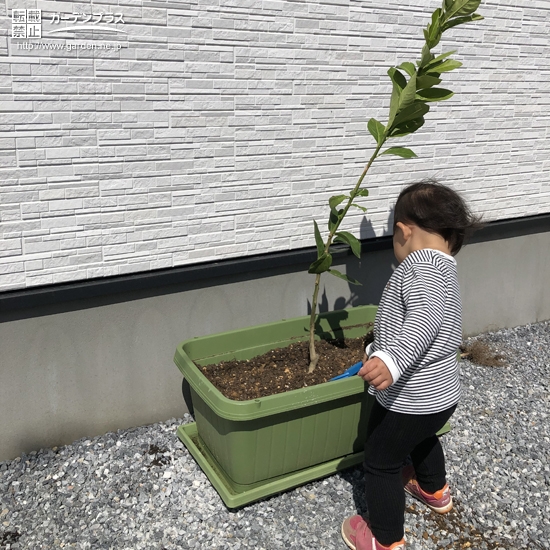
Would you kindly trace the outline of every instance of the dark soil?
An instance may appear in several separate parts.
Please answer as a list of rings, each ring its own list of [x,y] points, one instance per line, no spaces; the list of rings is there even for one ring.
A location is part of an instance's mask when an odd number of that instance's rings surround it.
[[[365,337],[352,339],[324,340],[316,342],[316,350],[320,356],[318,364],[313,373],[308,374],[309,358],[309,342],[297,342],[285,348],[276,349],[263,355],[245,361],[239,360],[228,361],[213,365],[209,365],[201,368],[202,372],[221,393],[229,399],[241,401],[263,397],[313,385],[323,383],[342,373],[349,367],[363,359],[366,344],[372,340],[372,331]]]

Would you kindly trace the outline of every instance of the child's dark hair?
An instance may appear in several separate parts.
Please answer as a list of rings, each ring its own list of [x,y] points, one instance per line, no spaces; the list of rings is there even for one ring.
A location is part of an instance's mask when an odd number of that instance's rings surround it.
[[[414,224],[424,230],[442,236],[449,245],[452,256],[457,254],[463,245],[465,237],[469,235],[484,225],[481,221],[481,217],[472,214],[462,197],[456,192],[433,179],[427,179],[411,185],[401,191],[396,204],[394,214],[394,230],[398,222]]]

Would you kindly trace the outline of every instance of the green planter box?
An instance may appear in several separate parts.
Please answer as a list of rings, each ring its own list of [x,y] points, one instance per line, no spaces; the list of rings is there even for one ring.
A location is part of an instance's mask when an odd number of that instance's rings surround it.
[[[354,377],[247,401],[234,401],[223,396],[207,379],[197,367],[232,359],[248,359],[274,349],[284,347],[298,340],[308,340],[309,316],[183,341],[177,348],[174,361],[190,385],[196,423],[179,427],[178,434],[229,507],[237,507],[264,497],[333,473],[361,462],[368,418],[372,400],[362,379]],[[376,315],[377,306],[362,306],[351,309],[328,313],[321,316],[318,332],[325,338],[364,336]],[[307,368],[306,364],[295,368]]]
[[[248,359],[276,348],[284,347],[298,340],[308,340],[309,316],[224,333],[192,339],[181,343],[177,348],[174,361],[190,384],[195,416],[196,426],[179,428],[179,435],[194,455],[201,454],[200,462],[207,462],[211,470],[223,478],[226,495],[219,493],[229,506],[241,501],[246,504],[248,493],[279,480],[273,493],[284,489],[284,477],[300,472],[310,481],[309,473],[316,469],[324,476],[338,470],[340,465],[348,467],[361,461],[368,412],[372,403],[366,391],[366,385],[358,376],[248,401],[236,401],[226,398],[211,384],[197,367],[232,359]],[[319,328],[324,338],[364,336],[375,317],[377,306],[361,306],[349,310],[333,312],[321,316]],[[319,465],[331,463],[330,471],[325,472]],[[307,368],[306,364],[296,368]],[[293,481],[291,486],[301,483]]]

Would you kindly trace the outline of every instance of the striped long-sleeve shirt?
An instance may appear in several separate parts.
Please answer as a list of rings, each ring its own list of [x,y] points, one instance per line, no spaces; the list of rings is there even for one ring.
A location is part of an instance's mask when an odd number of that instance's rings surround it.
[[[430,414],[445,410],[459,401],[461,394],[457,358],[457,350],[462,340],[461,311],[461,301],[457,275],[456,262],[453,257],[434,249],[422,249],[409,254],[393,273],[382,295],[374,325],[374,341],[367,349],[368,357],[379,357],[387,366],[393,376],[393,384],[385,390],[377,391],[371,385],[369,392],[375,395],[378,402],[388,410],[410,414]]]

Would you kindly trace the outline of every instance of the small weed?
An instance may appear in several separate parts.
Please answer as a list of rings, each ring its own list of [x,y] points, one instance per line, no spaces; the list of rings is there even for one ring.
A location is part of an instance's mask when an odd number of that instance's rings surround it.
[[[488,344],[479,340],[475,340],[470,343],[466,343],[461,346],[461,356],[467,358],[472,362],[482,366],[490,366],[495,367],[506,366],[505,356],[499,354],[492,350]]]

